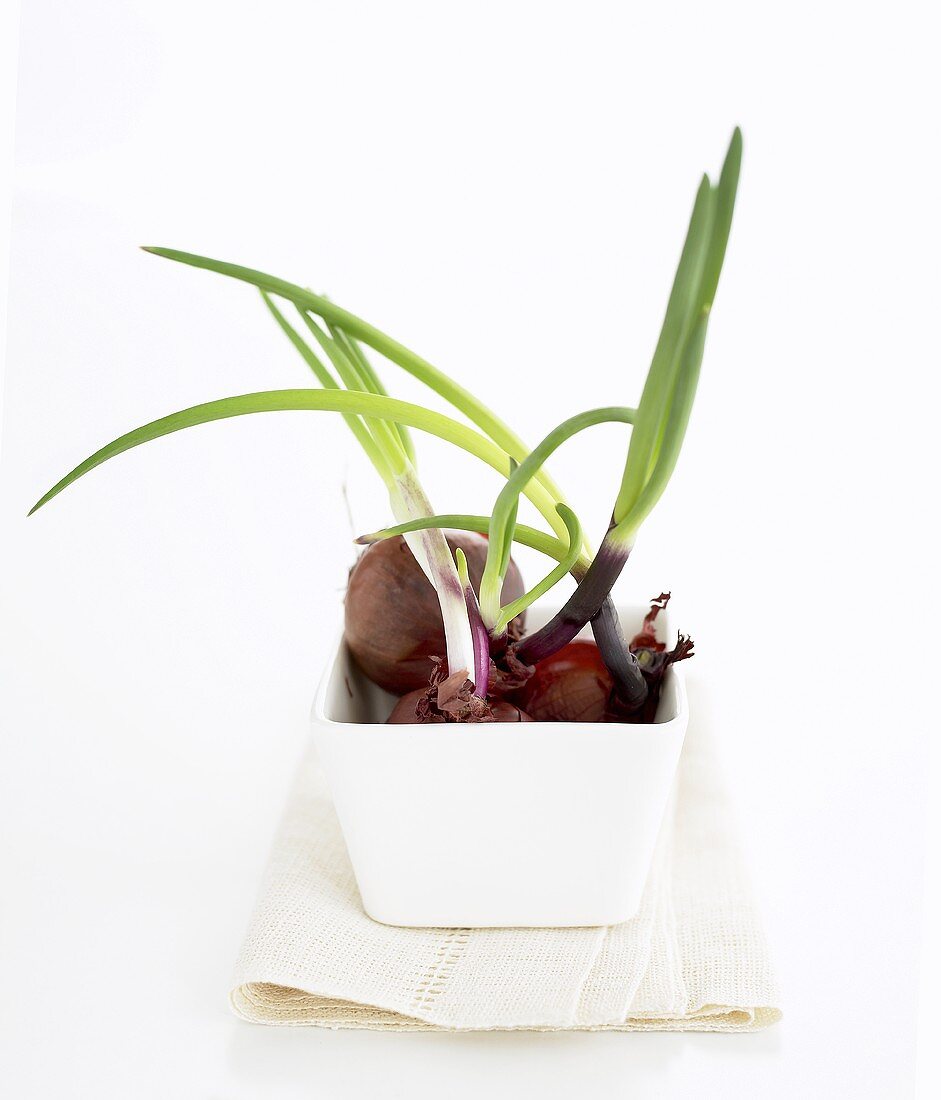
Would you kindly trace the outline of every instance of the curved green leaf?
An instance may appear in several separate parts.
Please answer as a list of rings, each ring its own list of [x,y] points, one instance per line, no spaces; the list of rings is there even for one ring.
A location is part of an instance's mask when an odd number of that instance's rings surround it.
[[[242,415],[264,412],[306,410],[335,412],[377,417],[405,424],[451,442],[485,462],[505,477],[510,471],[510,459],[502,449],[481,434],[451,418],[410,403],[378,395],[338,390],[294,389],[262,392],[226,398],[191,407],[154,421],[125,434],[95,452],[54,485],[30,510],[30,515],[89,471],[121,453],[147,442],[189,427]],[[564,525],[555,510],[555,503],[541,486],[534,486],[529,498],[554,525]]]
[[[511,621],[552,588],[565,576],[572,571],[578,559],[581,545],[581,529],[579,521],[570,508],[563,504],[558,504],[557,509],[565,522],[569,533],[569,545],[565,554],[556,567],[521,597],[502,607],[492,633],[496,636],[502,635]]]
[[[355,541],[361,545],[369,545],[390,538],[416,531],[434,528],[470,531],[486,535],[489,531],[490,517],[484,515],[462,514],[439,514],[410,521],[378,530],[358,537]],[[568,552],[567,543],[525,524],[517,524],[514,531],[514,541],[540,552],[558,561],[564,560]],[[576,578],[586,570],[589,563],[587,558],[579,555],[572,570]]]
[[[328,389],[340,389],[339,383],[306,342],[287,320],[267,292],[261,290],[261,295],[268,309],[283,332],[300,354],[322,386]],[[343,413],[343,418],[382,478],[388,484],[391,478],[391,469],[382,451],[359,416]]]
[[[601,423],[609,422],[634,423],[635,410],[623,407],[606,407],[576,414],[553,429],[511,473],[495,502],[490,525],[488,552],[480,588],[480,604],[485,623],[493,629],[499,614],[499,599],[502,589],[509,544],[512,540],[515,521],[515,510],[519,496],[533,480],[540,467],[555,450],[576,433]]]
[[[143,246],[144,251],[188,265],[228,276],[285,298],[323,318],[326,323],[342,329],[351,337],[369,346],[427,385],[465,415],[505,451],[519,462],[528,454],[528,447],[501,419],[471,393],[433,365],[394,339],[354,314],[338,306],[329,299],[282,279],[254,269],[178,250],[153,246]],[[563,500],[560,490],[544,471],[537,478],[555,502]],[[559,533],[564,534],[564,527],[560,526]]]

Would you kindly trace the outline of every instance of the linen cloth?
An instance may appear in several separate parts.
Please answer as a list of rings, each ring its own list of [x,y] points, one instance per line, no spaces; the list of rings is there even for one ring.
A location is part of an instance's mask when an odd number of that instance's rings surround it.
[[[313,748],[304,759],[273,848],[255,912],[236,967],[231,1003],[236,1014],[257,1023],[394,1030],[645,1030],[754,1031],[780,1018],[767,947],[735,844],[734,829],[706,725],[694,706],[671,805],[666,816],[640,911],[630,922],[589,929],[401,929],[375,923],[364,913],[337,819]]]

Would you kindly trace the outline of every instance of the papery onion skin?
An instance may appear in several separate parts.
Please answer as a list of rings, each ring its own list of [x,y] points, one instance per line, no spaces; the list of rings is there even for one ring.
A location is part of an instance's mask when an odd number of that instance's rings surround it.
[[[419,689],[411,692],[399,699],[387,720],[387,724],[418,724],[417,705],[426,694],[427,689]],[[531,716],[514,704],[502,699],[489,702],[494,722],[530,722],[534,720]],[[425,724],[436,722],[444,723],[444,718],[435,716],[424,720]]]
[[[416,689],[401,697],[396,703],[387,720],[387,724],[418,724],[418,719],[416,709],[417,705],[426,692],[422,689]]]
[[[516,694],[515,699],[535,722],[604,722],[614,683],[594,642],[577,640],[569,643],[555,653],[538,663],[532,676]]]
[[[437,596],[402,537],[398,536],[374,544],[363,554],[351,572],[345,600],[345,638],[354,660],[371,680],[397,696],[427,686],[433,666],[430,658],[445,655],[445,638]],[[458,547],[464,551],[473,588],[478,591],[487,551],[487,538],[472,532],[447,532],[447,540],[452,552]],[[505,604],[520,597],[524,591],[522,576],[511,560],[504,584],[502,599]]]

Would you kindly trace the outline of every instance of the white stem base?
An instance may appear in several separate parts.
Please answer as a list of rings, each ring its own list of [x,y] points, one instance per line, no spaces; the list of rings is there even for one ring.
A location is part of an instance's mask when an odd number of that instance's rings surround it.
[[[437,594],[441,610],[446,642],[448,667],[449,673],[465,671],[469,678],[473,678],[474,654],[472,635],[463,592],[456,566],[444,533],[438,528],[404,534],[407,544]],[[391,508],[398,523],[435,514],[413,468],[409,466],[403,474],[397,476],[390,492]]]

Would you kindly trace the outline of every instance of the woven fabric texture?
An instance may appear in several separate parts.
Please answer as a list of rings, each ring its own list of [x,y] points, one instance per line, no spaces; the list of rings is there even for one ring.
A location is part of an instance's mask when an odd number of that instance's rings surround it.
[[[236,969],[230,1003],[238,1015],[256,1023],[393,1030],[648,1030],[753,1031],[780,1018],[767,948],[735,842],[734,829],[704,722],[691,723],[680,764],[674,798],[666,818],[640,913],[624,924],[591,929],[401,929],[378,924],[364,914],[336,817],[313,749],[304,759],[272,852],[256,908]]]

